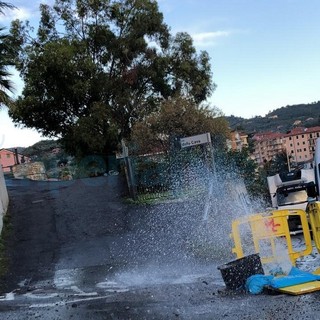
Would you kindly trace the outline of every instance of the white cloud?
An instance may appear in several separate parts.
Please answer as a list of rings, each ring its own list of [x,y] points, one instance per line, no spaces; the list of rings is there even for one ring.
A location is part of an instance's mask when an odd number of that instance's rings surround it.
[[[191,35],[194,41],[194,44],[197,46],[202,46],[200,47],[207,46],[211,46],[216,44],[218,38],[227,37],[231,35],[231,32],[229,31],[215,31],[213,32],[209,32],[191,33]]]
[[[5,10],[4,15],[1,15],[0,18],[0,22],[3,23],[7,23],[13,20],[17,19],[22,20],[26,20],[31,18],[35,15],[34,14],[30,9],[24,7],[20,7],[12,10]]]
[[[18,19],[23,20],[30,19],[33,15],[31,11],[27,8],[22,7],[12,10],[12,18],[14,19]]]

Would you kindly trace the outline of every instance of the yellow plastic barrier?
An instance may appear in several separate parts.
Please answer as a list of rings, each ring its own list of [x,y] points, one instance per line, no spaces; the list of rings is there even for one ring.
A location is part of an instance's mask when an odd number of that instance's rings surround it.
[[[243,246],[245,242],[239,229],[246,224],[250,227],[249,231],[251,232],[253,245],[255,253],[259,253],[262,263],[269,263],[277,260],[276,244],[275,242],[277,238],[285,238],[289,257],[294,266],[297,258],[306,255],[311,254],[312,250],[312,244],[305,210],[277,210],[268,215],[258,214],[243,217],[232,222],[232,233],[231,235],[234,241],[234,247],[231,252],[235,253],[239,259],[244,256]],[[301,251],[294,251],[291,238],[288,222],[289,216],[299,216],[301,222],[305,243],[305,249]],[[264,256],[262,255],[261,244],[268,242],[271,250],[271,254]]]
[[[320,254],[320,202],[316,201],[318,202],[312,202],[308,204],[306,211],[309,218],[309,220],[313,236],[314,244]]]

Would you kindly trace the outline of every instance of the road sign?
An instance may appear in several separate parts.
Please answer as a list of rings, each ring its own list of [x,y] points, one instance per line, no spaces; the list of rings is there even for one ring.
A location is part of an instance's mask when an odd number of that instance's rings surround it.
[[[198,145],[207,143],[211,143],[211,138],[210,133],[206,133],[198,135],[182,138],[180,139],[181,147],[181,148],[190,147]]]

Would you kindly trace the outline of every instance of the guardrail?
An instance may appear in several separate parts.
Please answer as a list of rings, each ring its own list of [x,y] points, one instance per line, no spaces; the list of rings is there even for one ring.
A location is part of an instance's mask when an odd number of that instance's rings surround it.
[[[5,182],[2,166],[0,164],[0,235],[2,230],[3,224],[3,218],[7,211],[8,206],[9,202],[9,199]]]

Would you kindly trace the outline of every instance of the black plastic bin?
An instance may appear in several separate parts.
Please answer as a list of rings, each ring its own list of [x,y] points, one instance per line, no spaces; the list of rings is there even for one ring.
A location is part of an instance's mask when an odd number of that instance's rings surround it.
[[[227,263],[218,267],[221,273],[223,279],[227,288],[228,289],[233,290],[244,289],[245,284],[247,279],[251,276],[257,274],[264,274],[264,272],[259,255],[260,254],[252,254],[236,260]]]

